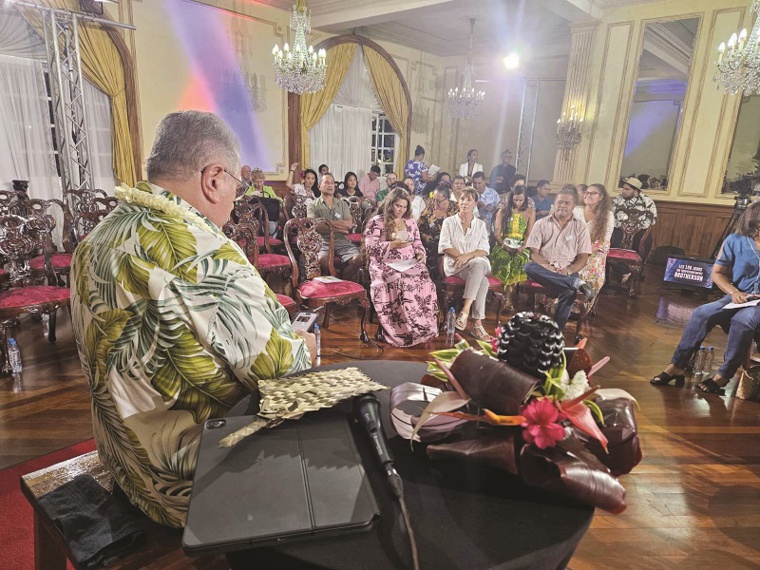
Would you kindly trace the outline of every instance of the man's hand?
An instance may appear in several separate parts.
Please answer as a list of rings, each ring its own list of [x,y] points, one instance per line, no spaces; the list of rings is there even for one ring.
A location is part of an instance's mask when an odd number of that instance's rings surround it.
[[[315,335],[307,332],[299,328],[298,330],[293,331],[304,340],[307,348],[311,356],[312,366],[316,361],[317,357],[316,342]]]
[[[738,304],[744,303],[748,301],[748,295],[745,293],[737,290],[737,291],[731,294],[731,299],[733,303]]]

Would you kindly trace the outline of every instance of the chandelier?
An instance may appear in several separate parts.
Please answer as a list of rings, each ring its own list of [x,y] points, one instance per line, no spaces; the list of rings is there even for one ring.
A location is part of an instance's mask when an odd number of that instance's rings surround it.
[[[448,94],[449,108],[449,113],[456,118],[461,119],[468,119],[477,116],[481,110],[485,95],[484,91],[476,91],[473,86],[475,74],[475,68],[472,59],[472,50],[475,19],[470,19],[470,33],[469,46],[467,60],[463,73],[463,81],[461,91],[457,88],[449,90]]]
[[[293,7],[290,18],[290,29],[294,32],[295,36],[292,50],[286,42],[282,50],[276,44],[272,52],[274,60],[275,79],[278,86],[290,92],[300,94],[319,91],[324,87],[326,75],[326,52],[323,48],[315,52],[313,47],[306,44],[306,35],[311,32],[310,21],[310,16],[306,8],[305,0],[298,0]]]
[[[718,48],[718,58],[716,63],[718,70],[713,80],[723,86],[724,91],[733,95],[743,91],[748,97],[753,91],[760,94],[760,0],[753,0],[751,9],[755,14],[755,21],[748,38],[747,29],[742,29],[739,34],[733,33],[729,39],[727,44],[722,42]]]
[[[563,113],[560,119],[557,120],[557,131],[555,141],[558,149],[562,151],[563,160],[569,160],[570,155],[576,146],[581,142],[582,138],[581,128],[583,123],[583,119],[573,105],[571,106],[568,113]]]

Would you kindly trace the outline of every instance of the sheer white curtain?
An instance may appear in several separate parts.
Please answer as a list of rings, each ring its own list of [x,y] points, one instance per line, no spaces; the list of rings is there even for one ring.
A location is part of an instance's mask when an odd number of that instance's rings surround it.
[[[31,197],[47,199],[61,196],[60,182],[55,167],[48,102],[43,80],[42,64],[35,60],[0,55],[0,188],[11,189],[13,179],[28,179]]]
[[[114,194],[115,179],[113,171],[112,129],[111,114],[111,104],[109,96],[97,88],[88,81],[84,79],[85,118],[88,136],[88,144],[94,188],[104,190],[110,195]]]
[[[365,64],[362,50],[356,50],[354,58],[333,102],[321,120],[309,132],[312,164],[329,164],[333,174],[341,179],[346,172],[353,171],[360,177],[369,169],[371,159],[372,115],[374,111],[382,111],[374,91],[370,76]]]

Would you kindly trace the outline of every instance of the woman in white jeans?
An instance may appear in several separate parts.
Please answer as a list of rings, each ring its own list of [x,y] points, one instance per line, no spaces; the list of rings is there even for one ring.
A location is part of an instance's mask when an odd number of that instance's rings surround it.
[[[464,188],[459,200],[459,212],[443,221],[439,244],[439,253],[444,254],[444,271],[447,277],[455,275],[465,280],[462,310],[456,321],[456,328],[461,331],[466,330],[470,313],[473,319],[471,334],[477,339],[488,342],[491,338],[484,328],[482,321],[485,317],[485,304],[489,286],[487,277],[491,268],[488,258],[489,246],[488,231],[483,219],[475,218],[473,212],[476,206],[478,197],[477,192],[471,188]]]

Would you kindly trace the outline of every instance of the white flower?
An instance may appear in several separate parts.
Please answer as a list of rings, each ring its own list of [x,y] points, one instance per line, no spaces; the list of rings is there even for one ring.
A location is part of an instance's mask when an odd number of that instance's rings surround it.
[[[560,381],[560,386],[564,393],[562,400],[572,400],[582,395],[591,388],[590,386],[585,372],[582,370],[577,372],[571,380],[565,370]]]
[[[123,184],[119,187],[115,188],[115,193],[116,197],[125,202],[164,212],[170,216],[182,218],[189,223],[209,232],[214,231],[204,221],[200,216],[186,208],[162,196],[139,190]]]

